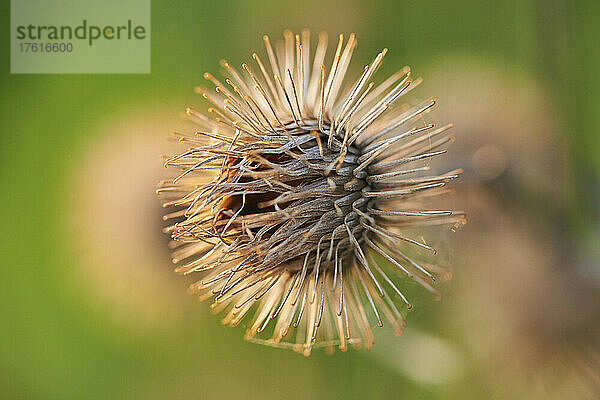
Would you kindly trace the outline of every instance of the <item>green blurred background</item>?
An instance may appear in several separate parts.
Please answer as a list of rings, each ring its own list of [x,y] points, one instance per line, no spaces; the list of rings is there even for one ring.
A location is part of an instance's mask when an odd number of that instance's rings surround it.
[[[0,37],[3,58],[0,80],[0,182],[2,187],[0,305],[0,399],[356,398],[459,399],[556,398],[600,398],[600,220],[600,4],[596,1],[358,1],[200,1],[176,3],[152,0],[152,73],[148,75],[10,75],[9,70],[9,2],[5,0],[0,14],[5,34]],[[421,96],[438,95],[439,109],[433,118],[454,122],[457,141],[446,163],[466,168],[452,205],[467,210],[470,222],[463,230],[449,235],[446,246],[454,278],[443,286],[444,298],[439,303],[422,294],[401,339],[379,331],[374,350],[327,355],[316,350],[310,358],[242,341],[243,329],[222,327],[206,306],[185,293],[188,281],[173,274],[153,187],[163,173],[158,156],[173,149],[164,139],[183,124],[179,115],[186,106],[202,103],[192,90],[206,71],[217,72],[221,57],[238,64],[261,50],[263,33],[278,38],[285,27],[297,31],[305,27],[318,31],[357,33],[359,44],[353,66],[358,69],[383,47],[389,47],[383,75],[409,63],[425,80]]]

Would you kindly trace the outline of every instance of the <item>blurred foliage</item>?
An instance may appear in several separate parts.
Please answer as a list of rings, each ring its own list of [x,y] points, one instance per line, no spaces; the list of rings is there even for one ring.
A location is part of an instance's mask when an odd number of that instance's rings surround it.
[[[82,153],[107,125],[132,115],[171,115],[176,122],[177,112],[199,100],[190,89],[201,82],[203,71],[217,71],[219,58],[228,57],[237,64],[261,48],[261,34],[279,35],[283,28],[356,32],[360,43],[355,66],[367,61],[383,45],[390,49],[386,65],[399,66],[409,62],[417,72],[432,68],[444,55],[467,54],[488,60],[515,73],[533,76],[547,89],[559,117],[567,161],[564,168],[552,172],[566,181],[564,214],[554,228],[563,232],[568,246],[598,238],[600,191],[600,41],[600,4],[596,1],[505,1],[501,2],[435,1],[406,2],[393,0],[373,2],[340,1],[326,2],[236,1],[176,3],[152,0],[152,73],[148,75],[10,75],[9,70],[9,45],[8,27],[0,38],[3,58],[0,80],[0,180],[2,184],[0,302],[0,398],[56,399],[155,398],[416,398],[490,398],[489,388],[478,380],[470,358],[463,362],[466,370],[456,381],[435,385],[419,383],[383,361],[385,349],[378,355],[352,351],[329,356],[317,351],[309,360],[289,352],[248,344],[241,339],[242,330],[223,327],[192,298],[181,300],[189,314],[172,329],[138,331],[127,328],[114,319],[109,305],[94,301],[72,271],[81,267],[80,254],[73,251],[73,242],[78,240],[69,223],[73,212],[74,176],[86,166]],[[462,328],[451,323],[452,315],[441,315],[438,304],[424,298],[418,310],[409,317],[409,326],[446,338],[462,349],[470,345],[461,341]],[[9,1],[4,1],[0,15],[5,27],[10,26]],[[148,292],[145,296],[158,297],[171,294]],[[186,283],[178,279],[176,284],[183,293]],[[167,252],[161,262],[170,269]],[[177,302],[164,312],[176,312]],[[91,270],[86,279],[95,279]]]

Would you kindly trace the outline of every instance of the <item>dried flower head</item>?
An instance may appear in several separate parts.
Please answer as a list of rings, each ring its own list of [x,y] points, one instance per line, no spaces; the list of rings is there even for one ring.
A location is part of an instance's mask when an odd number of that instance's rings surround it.
[[[204,76],[216,86],[216,93],[202,88],[197,89],[212,105],[207,116],[190,108],[186,113],[201,127],[193,136],[177,135],[189,148],[180,154],[166,160],[165,165],[182,171],[171,181],[162,182],[158,192],[169,197],[163,206],[177,209],[164,217],[177,222],[165,229],[173,237],[175,270],[183,274],[199,273],[202,278],[190,287],[202,299],[214,298],[212,309],[226,313],[222,323],[235,326],[248,314],[253,315],[245,338],[268,344],[292,348],[308,356],[315,345],[347,349],[348,343],[369,348],[374,342],[370,321],[382,326],[386,319],[400,335],[405,323],[401,312],[412,307],[395,282],[402,275],[414,280],[433,293],[435,267],[412,259],[410,246],[436,252],[430,246],[405,234],[407,229],[424,226],[464,223],[464,214],[443,210],[422,210],[422,199],[448,192],[444,186],[461,172],[457,170],[440,175],[429,175],[422,161],[445,153],[444,146],[452,140],[444,135],[451,125],[435,128],[422,122],[422,116],[436,103],[432,100],[413,107],[395,103],[421,81],[413,80],[407,66],[377,85],[372,80],[388,49],[381,51],[356,80],[344,81],[357,42],[353,34],[345,44],[341,34],[331,62],[326,62],[327,36],[321,33],[311,62],[310,35],[305,29],[300,36],[288,31],[274,49],[265,35],[268,64],[254,53],[255,67],[243,63],[241,72],[225,61],[221,62],[228,77],[223,84],[209,73]]]

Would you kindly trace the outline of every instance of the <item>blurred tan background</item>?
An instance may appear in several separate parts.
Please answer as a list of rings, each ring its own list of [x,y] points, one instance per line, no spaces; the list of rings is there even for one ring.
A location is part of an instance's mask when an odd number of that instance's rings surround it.
[[[328,398],[483,399],[600,399],[600,67],[600,6],[594,1],[417,2],[356,0],[320,2],[238,1],[174,3],[152,0],[152,73],[148,75],[9,75],[8,34],[0,38],[4,55],[0,80],[0,176],[3,192],[0,297],[0,399],[143,399],[216,398],[309,399]],[[243,342],[243,328],[228,329],[186,290],[189,281],[173,274],[154,185],[165,175],[159,156],[176,150],[166,139],[172,131],[189,129],[180,115],[186,106],[202,104],[193,87],[202,83],[204,71],[218,72],[221,57],[237,64],[249,60],[253,51],[262,51],[262,34],[278,37],[286,27],[298,31],[305,27],[334,34],[356,32],[359,44],[352,65],[357,71],[383,47],[390,49],[380,75],[386,75],[407,64],[426,81],[410,98],[416,102],[434,94],[439,100],[431,120],[454,123],[457,140],[440,167],[464,167],[451,206],[469,213],[467,227],[441,236],[444,260],[452,267],[453,279],[442,284],[443,299],[437,303],[425,292],[415,291],[415,310],[409,314],[407,332],[398,339],[386,330],[377,331],[374,350],[327,355],[318,351],[307,359],[294,353]],[[0,17],[9,26],[7,1]]]

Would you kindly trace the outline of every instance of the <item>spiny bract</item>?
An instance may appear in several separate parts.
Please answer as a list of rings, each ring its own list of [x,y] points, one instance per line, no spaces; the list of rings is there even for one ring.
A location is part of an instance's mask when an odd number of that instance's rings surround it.
[[[406,229],[423,226],[464,223],[464,214],[443,210],[421,210],[422,199],[448,192],[444,186],[461,172],[457,170],[440,175],[428,175],[422,161],[445,153],[444,146],[453,139],[444,135],[451,125],[438,128],[423,123],[423,116],[436,102],[432,100],[413,107],[395,103],[421,81],[413,80],[407,66],[377,85],[372,80],[388,49],[378,54],[355,81],[343,81],[357,42],[352,34],[345,43],[341,34],[331,62],[326,63],[327,35],[321,33],[311,63],[310,36],[306,30],[297,36],[286,30],[283,41],[272,47],[268,37],[264,37],[269,64],[253,53],[254,67],[243,63],[241,72],[222,60],[228,78],[222,83],[209,73],[204,76],[216,86],[216,91],[197,89],[211,104],[206,115],[189,108],[186,114],[200,126],[194,135],[178,135],[179,141],[188,145],[187,151],[165,160],[165,165],[182,171],[172,180],[161,182],[158,192],[167,198],[163,206],[177,209],[164,217],[177,222],[165,229],[173,238],[175,270],[181,274],[200,273],[202,279],[190,287],[202,299],[214,297],[213,311],[225,311],[224,324],[236,325],[248,314],[253,315],[245,338],[263,343],[292,348],[308,356],[315,345],[346,350],[348,345],[371,347],[374,340],[369,320],[381,326],[386,319],[400,335],[405,324],[401,311],[412,306],[394,283],[403,274],[436,294],[432,284],[437,267],[415,261],[409,254],[412,247],[435,251],[423,241],[410,238]]]

